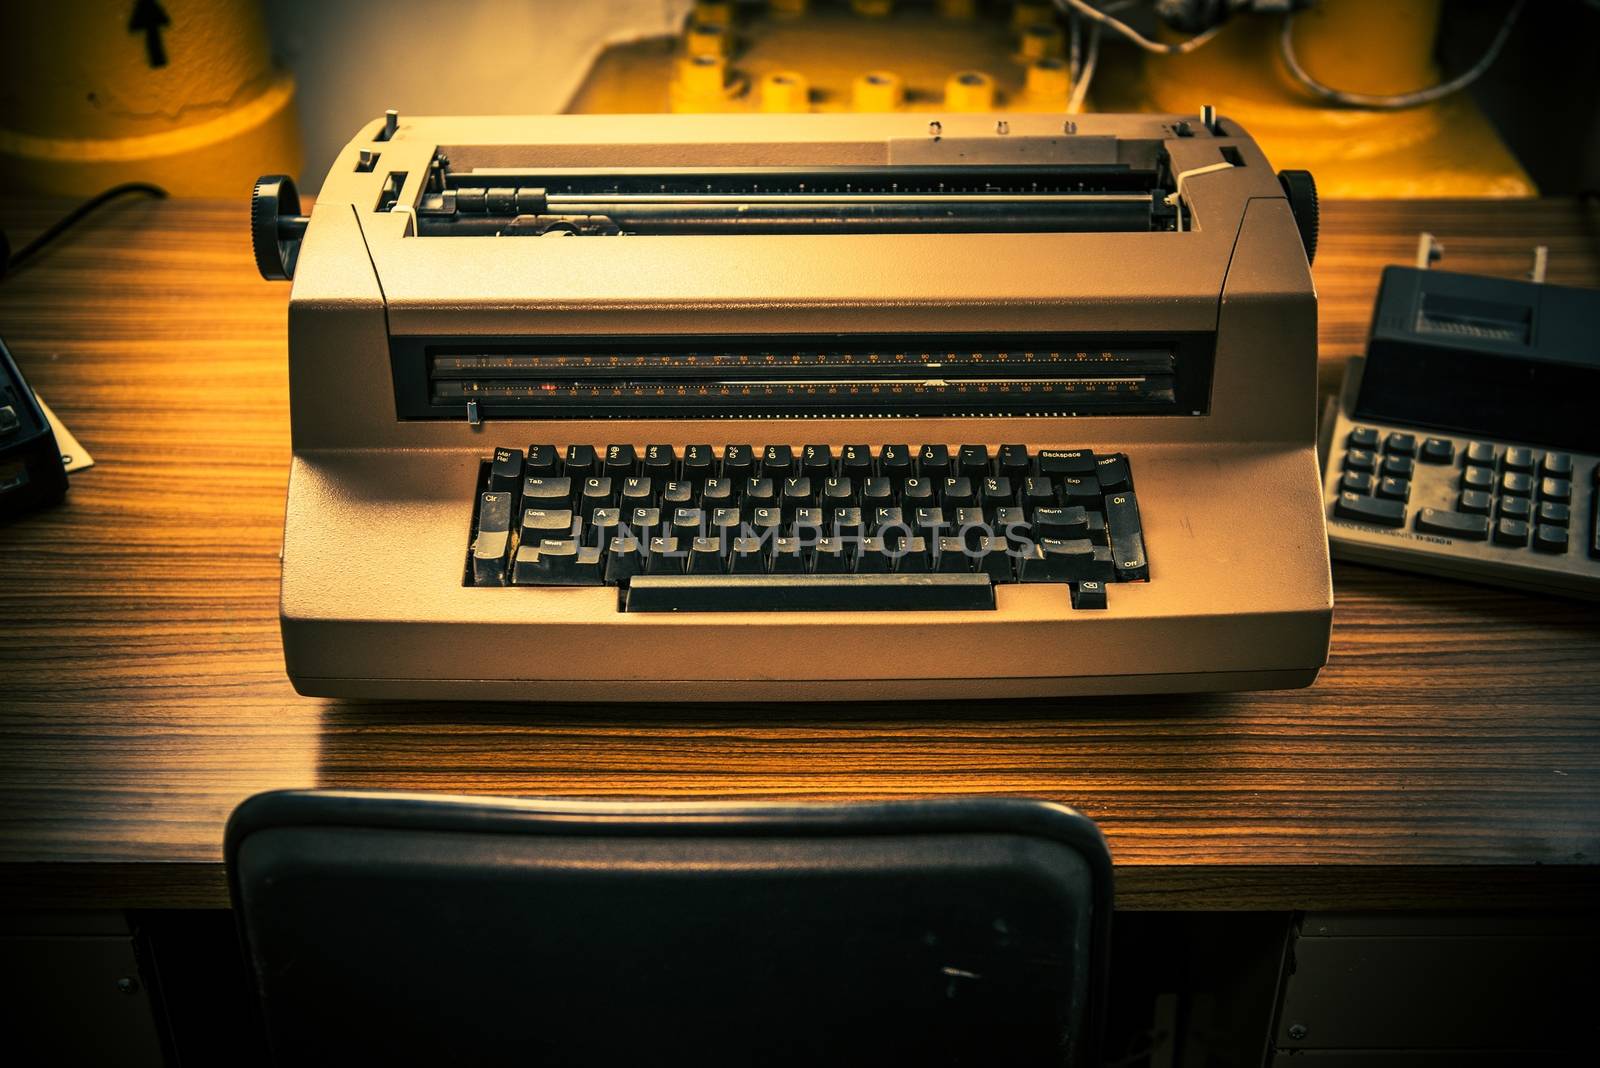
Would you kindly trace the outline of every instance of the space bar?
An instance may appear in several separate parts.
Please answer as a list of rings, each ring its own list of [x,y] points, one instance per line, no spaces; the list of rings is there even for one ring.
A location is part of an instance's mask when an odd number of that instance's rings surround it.
[[[625,600],[626,612],[684,612],[994,610],[994,590],[988,576],[980,574],[837,575],[720,575],[634,576]]]

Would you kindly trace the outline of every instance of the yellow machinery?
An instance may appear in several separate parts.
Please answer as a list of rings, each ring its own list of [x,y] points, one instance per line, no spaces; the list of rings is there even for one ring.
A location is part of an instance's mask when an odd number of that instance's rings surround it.
[[[235,196],[265,170],[298,173],[301,161],[292,77],[272,67],[265,25],[259,5],[232,0],[55,0],[48,4],[8,4],[5,30],[0,35],[0,187],[15,191],[87,196],[125,180],[153,182],[180,196]]]
[[[772,0],[764,5],[701,0],[687,18],[683,34],[614,45],[600,55],[567,110],[578,112],[712,111],[1065,111],[1074,95],[1064,18],[1048,0],[895,2],[891,0]],[[1347,197],[1535,196],[1533,183],[1464,92],[1415,108],[1388,111],[1329,105],[1306,92],[1287,72],[1276,48],[1281,17],[1240,15],[1203,46],[1180,56],[1139,53],[1105,33],[1088,106],[1097,110],[1195,113],[1205,103],[1249,126],[1268,155],[1283,166],[1313,170],[1324,194]],[[1441,0],[1325,0],[1296,16],[1292,37],[1302,66],[1323,83],[1367,94],[1401,93],[1432,85],[1442,76],[1431,59]]]

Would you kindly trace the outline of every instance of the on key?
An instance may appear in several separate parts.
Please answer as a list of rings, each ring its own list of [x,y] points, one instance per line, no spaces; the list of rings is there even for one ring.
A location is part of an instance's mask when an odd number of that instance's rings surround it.
[[[1132,491],[1107,494],[1106,500],[1105,518],[1117,578],[1124,581],[1149,579],[1149,569],[1143,538],[1141,521],[1136,496]]]

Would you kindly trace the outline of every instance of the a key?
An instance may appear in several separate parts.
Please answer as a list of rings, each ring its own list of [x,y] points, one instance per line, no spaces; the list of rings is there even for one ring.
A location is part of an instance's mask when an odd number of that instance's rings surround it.
[[[659,508],[651,506],[634,508],[629,515],[628,521],[632,534],[642,539],[658,533],[662,523],[662,514]]]
[[[1136,495],[1131,491],[1107,494],[1105,516],[1115,570],[1115,577],[1122,581],[1144,580],[1149,577],[1148,563]]]
[[[1378,497],[1403,501],[1408,499],[1410,490],[1410,482],[1405,479],[1386,477],[1379,482],[1377,492]]]
[[[522,505],[529,507],[565,507],[572,498],[573,491],[571,479],[564,477],[531,476],[524,478],[522,489]]]
[[[814,506],[809,506],[796,509],[789,525],[795,529],[808,527],[820,530],[825,526],[828,512],[832,510]]]
[[[769,478],[748,478],[745,483],[744,492],[741,499],[742,506],[747,510],[759,507],[779,507],[778,482]]]
[[[1469,465],[1493,468],[1499,455],[1492,443],[1481,441],[1472,441],[1468,446],[1464,454],[1464,463]]]
[[[833,459],[831,447],[825,444],[817,445],[813,444],[802,447],[801,468],[802,473],[818,481],[831,475],[833,468]]]
[[[1378,431],[1371,427],[1359,426],[1352,429],[1347,438],[1347,447],[1356,448],[1371,450],[1377,447],[1379,439]]]
[[[1345,454],[1343,462],[1343,468],[1350,471],[1371,472],[1376,471],[1376,458],[1374,452],[1363,449],[1349,449]]]
[[[1547,501],[1540,504],[1537,511],[1537,523],[1564,527],[1568,525],[1570,520],[1570,508],[1568,504],[1552,501]]]
[[[583,516],[588,517],[595,508],[609,506],[614,503],[613,480],[608,476],[596,476],[585,479],[580,493],[579,510]]]
[[[914,535],[928,540],[930,544],[947,532],[948,524],[944,510],[938,507],[918,507],[912,511],[912,529]]]
[[[860,499],[862,507],[873,507],[889,503],[894,498],[893,484],[888,477],[875,477],[864,480],[861,487]]]
[[[1102,493],[1098,481],[1093,477],[1068,476],[1060,479],[1060,502],[1068,506],[1081,506],[1098,510],[1102,507]]]
[[[1531,475],[1508,469],[1500,478],[1499,491],[1502,495],[1521,497],[1527,497],[1531,495],[1534,483]],[[1507,451],[1508,458],[1511,450]]]
[[[772,478],[776,484],[793,475],[794,463],[793,449],[787,445],[769,445],[762,451],[761,464],[761,477]]]
[[[474,540],[472,554],[472,568],[475,585],[496,586],[505,583],[507,557],[509,553],[512,500],[511,494],[503,492],[487,492],[480,495],[477,535]]]
[[[1019,562],[1019,579],[1024,583],[1080,581],[1105,581],[1111,578],[1115,566],[1108,551],[1094,545],[1086,539],[1065,540],[1040,539],[1032,553]]]
[[[716,474],[715,456],[709,444],[694,444],[685,447],[682,469],[684,478],[690,482],[701,483]],[[724,470],[721,476],[729,480],[731,484],[738,485],[738,473]]]
[[[1453,462],[1454,456],[1454,445],[1450,440],[1441,438],[1428,438],[1423,444],[1419,454],[1422,462],[1433,464],[1449,464]]]
[[[1489,493],[1479,490],[1464,490],[1459,494],[1458,505],[1458,510],[1464,513],[1470,514],[1489,515],[1493,499]]]
[[[748,517],[750,529],[755,532],[756,536],[776,536],[784,529],[781,510],[776,507],[761,507],[753,510]]]
[[[525,543],[534,544],[545,538],[579,538],[581,531],[580,522],[571,510],[564,508],[558,509],[528,508],[523,511],[520,526],[521,540]]]
[[[993,532],[982,509],[972,506],[949,509],[948,513],[951,517],[954,531],[960,536],[967,537],[970,532],[976,532],[986,537]]]
[[[909,446],[902,444],[884,444],[880,450],[878,460],[878,475],[897,483],[912,473],[913,464]]]
[[[967,445],[960,446],[957,453],[956,464],[957,473],[972,478],[975,482],[988,475],[990,459],[987,445]]]
[[[1392,453],[1384,456],[1380,469],[1380,474],[1385,477],[1410,480],[1414,475],[1415,462],[1411,457]]]
[[[604,581],[610,585],[620,585],[625,584],[644,570],[644,557],[641,544],[637,536],[614,536],[607,545]]]
[[[1503,457],[1502,466],[1505,471],[1530,473],[1534,470],[1535,458],[1534,451],[1530,448],[1514,446],[1507,449]]]
[[[755,473],[754,448],[747,444],[731,444],[725,447],[722,465],[722,475],[735,480],[752,477]]]
[[[1040,536],[1064,540],[1086,538],[1088,534],[1088,512],[1080,506],[1072,507],[1054,507],[1037,509],[1034,513],[1033,523]]]
[[[598,473],[599,462],[594,445],[570,445],[566,453],[562,473],[567,477],[577,481]]]
[[[993,517],[993,527],[996,532],[1006,538],[1007,542],[1014,547],[1028,539],[1031,533],[1031,527],[1023,510],[1015,506],[1006,506],[995,509]]]
[[[1384,447],[1385,453],[1396,454],[1409,457],[1415,454],[1416,440],[1413,434],[1398,432],[1391,432],[1385,440]]]
[[[1363,472],[1347,471],[1341,476],[1340,485],[1341,491],[1365,495],[1370,494],[1375,486],[1373,475]]]
[[[1406,510],[1405,502],[1364,497],[1351,493],[1341,493],[1335,503],[1335,517],[1386,527],[1398,528],[1404,525]]]
[[[1463,469],[1460,484],[1462,490],[1474,490],[1491,493],[1495,485],[1495,480],[1493,472],[1489,467],[1469,466]]]
[[[535,546],[524,545],[518,550],[514,567],[513,579],[517,585],[581,586],[602,585],[602,551],[596,546],[582,545],[573,539],[544,539]]]
[[[1071,601],[1074,609],[1081,610],[1103,610],[1107,608],[1107,599],[1105,582],[1097,580],[1084,580],[1072,585]]]
[[[910,527],[906,522],[901,508],[897,506],[888,506],[874,509],[871,516],[869,533],[873,536],[882,538],[890,544],[895,545],[903,538],[910,535]]]
[[[1517,547],[1526,547],[1529,541],[1530,529],[1529,524],[1523,520],[1507,518],[1501,518],[1495,526],[1493,537],[1495,544],[1504,546]]]
[[[1088,521],[1088,534],[1089,540],[1098,545],[1105,546],[1109,545],[1104,516],[1101,512],[1086,512]]]
[[[855,498],[855,484],[850,476],[830,477],[822,481],[821,504],[825,507],[841,507],[853,505]]]
[[[979,489],[981,506],[987,509],[998,508],[1009,504],[1015,498],[1010,478],[1003,476],[990,476],[982,479]]]
[[[1094,475],[1096,470],[1095,457],[1091,450],[1074,449],[1070,450],[1039,450],[1036,470],[1042,476],[1057,478],[1064,477],[1086,477]]]
[[[524,472],[525,476],[540,477],[554,477],[559,475],[559,463],[557,450],[553,444],[529,444],[527,451]]]
[[[1131,488],[1131,476],[1127,459],[1125,455],[1118,453],[1107,456],[1096,456],[1096,475],[1103,493],[1110,493]]]
[[[708,514],[707,535],[719,538],[726,544],[731,543],[732,539],[737,536],[743,524],[740,509],[728,507],[711,509]]]
[[[996,460],[997,473],[1012,479],[1013,483],[1019,483],[1028,476],[1031,470],[1031,460],[1027,446],[1019,444],[1004,444],[999,447]]]
[[[895,560],[895,570],[902,574],[914,574],[931,573],[933,569],[933,560],[928,541],[921,536],[913,536],[902,541],[898,548],[898,554]]]
[[[680,508],[673,510],[670,526],[671,535],[687,544],[692,537],[698,536],[705,522],[704,512],[697,508]]]
[[[943,505],[947,508],[971,506],[976,504],[976,493],[971,479],[964,476],[944,478],[940,494]]]
[[[861,540],[865,535],[865,524],[862,509],[853,506],[832,509],[827,535],[842,540],[848,544]]]
[[[677,460],[673,447],[665,444],[646,445],[641,470],[645,476],[663,482],[671,480],[677,476]]]
[[[1568,530],[1564,527],[1541,523],[1535,527],[1532,544],[1535,550],[1551,553],[1566,553],[1568,546]]]
[[[519,450],[508,448],[496,448],[493,453],[489,479],[489,490],[514,494],[519,490],[523,476],[523,455]]]
[[[814,500],[811,477],[806,476],[787,478],[783,480],[781,505],[785,515],[792,515],[795,509],[810,505]]]
[[[937,481],[951,476],[951,459],[948,447],[944,445],[924,445],[918,453],[918,470],[922,476]]]
[[[1539,486],[1539,500],[1565,503],[1571,500],[1571,481],[1566,479],[1548,477],[1541,479]]]
[[[630,476],[622,479],[619,506],[625,509],[648,506],[654,500],[654,479],[649,476]]]
[[[620,478],[635,473],[638,460],[635,447],[630,444],[611,444],[606,447],[603,468],[604,473],[614,478]]]
[[[720,538],[713,536],[697,536],[691,541],[686,570],[688,574],[721,574],[723,569],[722,542]]]
[[[733,479],[712,477],[704,480],[701,485],[700,506],[706,509],[732,506],[734,502]]]
[[[994,583],[1009,583],[1015,581],[1012,559],[1008,552],[1008,546],[1004,538],[997,535],[976,539],[974,569],[988,575]]]
[[[1573,461],[1570,454],[1558,452],[1549,452],[1543,458],[1540,468],[1540,474],[1544,477],[1566,478],[1570,479],[1573,473]]]
[[[873,463],[871,451],[866,444],[843,446],[840,463],[840,474],[848,479],[858,479],[869,477],[873,472]]]
[[[906,506],[914,507],[933,504],[936,500],[932,480],[918,476],[909,476],[901,481],[901,498]]]
[[[995,597],[988,579],[972,575],[804,575],[772,574],[761,576],[643,576],[631,582],[625,603],[627,612],[780,611],[993,610]]]
[[[1417,515],[1415,525],[1418,532],[1434,534],[1471,541],[1482,541],[1487,539],[1489,531],[1489,519],[1484,515],[1459,513],[1424,507]]]
[[[622,511],[618,508],[596,508],[590,517],[586,528],[581,525],[582,520],[574,531],[574,536],[578,537],[583,543],[603,548],[621,531]]]
[[[671,480],[663,484],[661,491],[661,506],[665,509],[670,509],[675,507],[691,505],[695,497],[695,484],[686,480]]]
[[[1592,558],[1600,559],[1600,463],[1594,467],[1591,479],[1591,485],[1589,519],[1590,525],[1589,554]]]
[[[1526,521],[1530,519],[1532,512],[1532,505],[1528,499],[1520,498],[1504,497],[1498,502],[1497,511],[1499,518]]]
[[[649,575],[682,574],[684,570],[686,552],[677,538],[668,536],[654,536],[648,540],[645,562],[645,573]]]
[[[887,544],[882,537],[875,536],[862,540],[858,550],[855,571],[864,574],[887,574],[894,570],[893,548]]]
[[[767,563],[763,541],[755,536],[741,536],[734,539],[728,559],[728,573],[733,574],[765,574]]]
[[[822,538],[812,550],[813,567],[815,574],[844,574],[850,570],[850,559],[848,549],[840,539],[835,537]]]
[[[936,570],[943,574],[959,574],[972,572],[974,559],[962,538],[953,536],[941,536],[935,544],[935,558]]]
[[[774,544],[771,560],[771,570],[773,574],[804,574],[808,569],[805,553],[805,548],[800,539],[792,537],[779,537]]]

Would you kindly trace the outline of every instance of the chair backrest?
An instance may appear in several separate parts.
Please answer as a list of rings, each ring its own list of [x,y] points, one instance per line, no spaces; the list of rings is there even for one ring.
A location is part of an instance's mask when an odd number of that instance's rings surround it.
[[[981,799],[823,805],[544,801],[322,791],[259,794],[236,809],[227,829],[226,854],[233,901],[252,963],[268,1040],[280,1063],[491,1064],[1087,1064],[1095,1054],[1104,1007],[1111,886],[1110,856],[1094,823],[1068,808],[1041,802]]]

